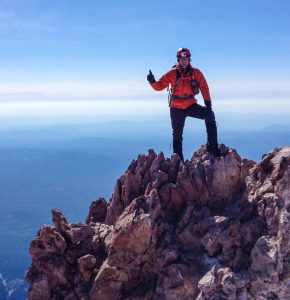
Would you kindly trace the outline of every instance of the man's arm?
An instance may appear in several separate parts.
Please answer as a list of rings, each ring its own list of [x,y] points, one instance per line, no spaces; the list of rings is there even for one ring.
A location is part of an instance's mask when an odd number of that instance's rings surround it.
[[[194,74],[196,78],[198,85],[199,88],[203,97],[205,105],[206,103],[211,102],[211,98],[208,85],[205,78],[200,70],[195,68],[194,70]]]
[[[149,82],[153,89],[157,91],[160,91],[166,88],[172,81],[171,79],[172,75],[172,71],[171,70],[169,71],[163,75],[160,79],[156,81]],[[155,76],[151,73],[153,77]],[[155,78],[153,79],[155,80]],[[150,73],[149,74],[150,76]]]

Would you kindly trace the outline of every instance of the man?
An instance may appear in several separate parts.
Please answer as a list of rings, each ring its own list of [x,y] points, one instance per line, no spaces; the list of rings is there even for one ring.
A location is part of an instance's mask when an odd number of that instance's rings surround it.
[[[205,120],[205,122],[207,133],[207,151],[217,156],[220,156],[220,151],[218,147],[217,134],[217,128],[215,120],[215,116],[212,107],[211,99],[207,83],[201,71],[196,68],[193,68],[190,62],[191,52],[186,48],[180,48],[177,52],[177,64],[167,72],[157,81],[156,80],[150,69],[147,79],[152,87],[155,91],[160,91],[171,85],[170,94],[170,114],[173,133],[173,152],[178,154],[183,162],[184,161],[182,149],[183,131],[186,117],[191,117]],[[205,106],[200,106],[195,98],[195,96],[200,90],[204,100]]]

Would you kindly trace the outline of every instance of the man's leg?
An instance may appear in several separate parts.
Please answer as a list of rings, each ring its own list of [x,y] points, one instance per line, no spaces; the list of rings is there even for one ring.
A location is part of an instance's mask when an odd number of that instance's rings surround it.
[[[217,156],[222,156],[218,147],[217,134],[217,128],[216,123],[215,121],[211,121],[207,122],[206,120],[205,125],[206,123],[207,137],[208,140],[207,145],[207,151],[212,153],[216,155]]]
[[[185,120],[185,114],[183,109],[171,108],[170,109],[170,114],[172,127],[173,133],[173,152],[178,154],[181,160],[184,161],[182,147],[183,135],[183,131]]]
[[[216,125],[214,112],[212,111],[208,113],[206,110],[206,108],[196,103],[188,108],[187,110],[186,108],[186,115],[192,117],[205,120],[206,129],[207,133],[207,151],[214,154],[218,156],[220,156],[220,151],[218,147],[217,134],[217,127]]]

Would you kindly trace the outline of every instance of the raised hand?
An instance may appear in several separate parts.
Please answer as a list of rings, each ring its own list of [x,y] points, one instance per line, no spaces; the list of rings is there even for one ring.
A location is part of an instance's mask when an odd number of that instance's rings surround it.
[[[154,83],[156,81],[154,76],[151,71],[152,70],[149,70],[149,74],[147,75],[147,79],[150,83]]]

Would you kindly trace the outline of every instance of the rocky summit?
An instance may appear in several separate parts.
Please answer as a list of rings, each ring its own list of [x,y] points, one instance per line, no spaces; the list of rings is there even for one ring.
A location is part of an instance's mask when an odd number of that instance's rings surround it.
[[[205,145],[194,152],[192,158],[183,164],[175,153],[169,158],[165,158],[162,152],[157,154],[152,150],[132,161],[125,173],[117,180],[111,199],[107,202],[102,197],[91,204],[85,223],[70,224],[62,213],[56,209],[52,210],[53,226],[43,225],[39,230],[29,249],[33,261],[26,275],[29,286],[27,297],[31,300],[62,299],[68,300],[83,299],[95,300],[126,299],[180,300],[195,299],[290,299],[290,147],[276,148],[264,156],[260,162],[242,159],[234,149],[220,145],[222,157],[216,157],[206,152]]]

